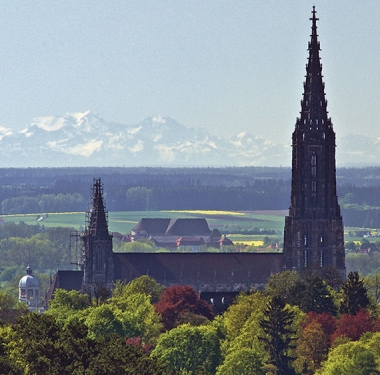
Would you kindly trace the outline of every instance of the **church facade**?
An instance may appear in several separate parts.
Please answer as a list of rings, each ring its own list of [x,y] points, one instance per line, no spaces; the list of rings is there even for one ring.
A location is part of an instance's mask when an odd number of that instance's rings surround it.
[[[293,136],[291,204],[288,215],[285,220],[283,252],[267,253],[223,253],[195,252],[181,253],[177,252],[163,253],[113,253],[112,248],[112,236],[108,230],[107,213],[103,199],[103,188],[100,179],[94,180],[92,192],[92,206],[88,212],[86,229],[81,235],[84,247],[82,270],[77,272],[73,283],[73,274],[69,277],[64,273],[76,271],[58,271],[50,292],[51,297],[55,285],[66,289],[65,284],[71,280],[70,289],[76,289],[92,294],[101,286],[111,288],[116,280],[128,282],[142,275],[149,275],[164,286],[181,285],[189,285],[202,294],[215,301],[219,298],[224,301],[242,291],[262,288],[270,275],[287,269],[301,272],[315,266],[321,270],[335,268],[343,278],[345,274],[345,257],[342,219],[336,193],[335,148],[335,135],[327,110],[319,53],[320,49],[317,32],[317,20],[315,7],[312,9],[312,33],[308,48],[309,54],[300,115],[297,119]]]

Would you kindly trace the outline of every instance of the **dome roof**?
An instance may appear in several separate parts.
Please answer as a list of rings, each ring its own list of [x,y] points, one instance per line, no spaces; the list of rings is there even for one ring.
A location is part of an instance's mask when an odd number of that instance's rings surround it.
[[[39,283],[38,279],[31,275],[24,275],[20,280],[19,284],[19,288],[20,288],[39,287]]]
[[[20,280],[19,284],[19,288],[22,288],[39,287],[39,280],[35,277],[32,274],[32,270],[29,264],[26,270],[27,274],[28,275],[23,276]]]

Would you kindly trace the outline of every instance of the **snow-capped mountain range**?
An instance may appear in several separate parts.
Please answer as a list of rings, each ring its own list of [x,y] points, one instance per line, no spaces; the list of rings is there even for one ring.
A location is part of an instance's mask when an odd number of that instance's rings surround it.
[[[164,166],[210,167],[225,166],[291,166],[291,144],[277,144],[267,139],[245,132],[229,137],[211,135],[204,129],[187,127],[168,117],[157,117],[147,118],[140,123],[132,125],[108,122],[98,114],[87,111],[83,113],[68,113],[61,117],[47,117],[35,118],[24,130],[17,132],[0,126],[0,167],[66,167],[89,166]],[[347,136],[340,140],[340,155],[345,161],[339,165],[377,165],[377,155],[380,155],[380,139],[373,139],[362,136]]]

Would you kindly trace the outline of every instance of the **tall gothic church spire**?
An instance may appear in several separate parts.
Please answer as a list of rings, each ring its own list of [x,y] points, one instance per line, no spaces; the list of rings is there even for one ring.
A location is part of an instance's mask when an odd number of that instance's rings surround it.
[[[345,257],[342,219],[338,202],[336,188],[335,137],[331,120],[328,116],[320,58],[319,54],[320,44],[318,40],[316,10],[313,6],[311,21],[312,21],[311,39],[308,45],[309,56],[306,68],[306,75],[300,115],[297,119],[292,138],[292,180],[291,203],[289,214],[285,219],[284,242],[284,252],[287,269],[294,269],[300,271],[306,268],[315,267],[322,268],[331,267],[335,268],[345,277]]]
[[[83,291],[92,295],[97,294],[99,287],[104,287],[111,290],[114,279],[114,270],[112,246],[112,236],[108,230],[108,224],[107,213],[103,199],[103,187],[100,179],[94,179],[92,190],[92,200],[90,209],[86,216],[86,228],[82,236],[84,248],[84,276]]]

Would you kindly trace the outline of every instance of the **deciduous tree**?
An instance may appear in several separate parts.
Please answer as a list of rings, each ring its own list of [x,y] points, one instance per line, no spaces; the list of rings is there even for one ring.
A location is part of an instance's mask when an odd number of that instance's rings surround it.
[[[183,373],[191,373],[196,371],[199,367],[203,366],[207,373],[214,374],[216,368],[219,364],[221,357],[219,339],[215,328],[208,326],[193,327],[189,325],[184,325],[175,328],[161,335],[154,350],[152,352],[152,356],[159,358],[168,364],[169,369],[173,370],[177,370]]]
[[[326,343],[328,349],[331,344],[333,335],[337,327],[337,319],[329,313],[325,313],[319,314],[313,312],[309,312],[305,317],[303,324],[302,323],[303,328],[314,322],[318,323],[321,327],[326,338]]]
[[[344,336],[352,340],[358,340],[366,332],[371,332],[373,329],[373,322],[370,315],[366,310],[362,309],[355,315],[347,314],[343,314],[340,318],[337,323],[337,328],[332,338],[334,340],[340,336]]]
[[[201,299],[198,293],[194,289],[189,286],[175,286],[164,289],[158,302],[155,307],[157,313],[161,315],[161,319],[165,329],[168,330],[174,328],[177,320],[182,313],[192,312],[193,314],[205,316],[208,319],[212,319],[214,315],[211,305]]]
[[[302,279],[298,272],[294,271],[287,270],[276,274],[272,274],[268,279],[266,285],[265,290],[271,297],[279,295],[284,299],[286,303],[299,306],[304,296],[306,288],[306,284]]]
[[[217,368],[216,375],[229,375],[244,374],[265,375],[266,373],[263,369],[263,363],[262,359],[259,354],[255,351],[251,349],[247,348],[241,348],[243,349],[236,350],[227,355],[225,359],[221,365]]]
[[[328,350],[327,339],[320,324],[315,321],[313,321],[303,328],[297,341],[296,348],[296,358],[294,365],[298,373],[307,374],[312,375],[319,368],[322,361],[326,358]]]
[[[126,284],[120,282],[116,282],[115,287],[112,293],[112,297],[115,299],[121,299],[127,296],[132,294],[141,293],[146,295],[150,297],[151,304],[158,302],[160,296],[164,288],[161,284],[157,283],[157,281],[148,275],[144,275],[137,278]]]
[[[359,341],[357,342],[349,342],[338,346],[331,350],[330,350],[327,361],[323,363],[322,368],[315,374],[322,375],[371,375],[380,374],[377,367],[375,353],[364,343]]]

